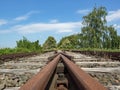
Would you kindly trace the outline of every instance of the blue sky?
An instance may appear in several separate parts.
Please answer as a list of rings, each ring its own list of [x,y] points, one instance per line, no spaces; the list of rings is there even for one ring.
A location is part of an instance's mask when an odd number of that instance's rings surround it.
[[[114,25],[114,26],[120,36],[120,0],[0,0],[0,48],[7,47],[15,47],[16,45],[16,41],[22,39],[23,35],[24,36],[31,41],[39,40],[42,45],[49,35],[50,36],[54,36],[57,41],[59,41],[62,37],[80,32],[81,30],[82,24],[82,17],[91,11],[95,5],[98,6],[105,6],[107,9],[108,13],[107,17],[108,25]]]

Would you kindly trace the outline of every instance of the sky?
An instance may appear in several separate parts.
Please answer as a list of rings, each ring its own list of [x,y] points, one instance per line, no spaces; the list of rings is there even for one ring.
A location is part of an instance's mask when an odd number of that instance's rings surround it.
[[[117,31],[119,36],[120,34],[120,0],[0,0],[0,48],[11,47],[16,47],[16,41],[17,41],[23,38],[24,35],[28,40],[33,41],[39,40],[40,44],[43,44],[44,42],[48,37],[49,36],[54,36],[57,42],[63,37],[66,36],[73,34],[79,33],[81,32],[82,22],[83,21],[82,17],[88,14],[93,8],[95,6],[99,7],[102,6],[106,7],[108,14],[106,18],[108,23],[108,25],[113,25]]]

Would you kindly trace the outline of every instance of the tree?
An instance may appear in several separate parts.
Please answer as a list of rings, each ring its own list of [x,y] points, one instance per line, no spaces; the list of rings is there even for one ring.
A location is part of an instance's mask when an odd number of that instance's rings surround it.
[[[84,44],[86,48],[90,47],[91,48],[100,48],[102,47],[101,43],[102,45],[102,41],[104,41],[104,37],[102,36],[106,36],[103,34],[106,34],[106,29],[107,31],[106,24],[106,14],[107,16],[106,8],[104,7],[100,7],[98,8],[94,7],[93,11],[88,14],[88,15],[83,17],[83,22],[84,28],[83,26],[82,31],[84,42]]]
[[[110,43],[111,41],[110,45],[111,47],[109,48],[114,49],[120,48],[119,47],[119,41],[118,37],[117,32],[113,26],[109,26],[111,27],[108,27],[109,33]]]
[[[43,45],[43,49],[55,49],[56,47],[56,41],[54,37],[50,36],[49,36]]]
[[[59,48],[64,49],[71,49],[72,47],[70,40],[67,38],[65,38],[62,42],[60,46],[59,47]]]
[[[120,49],[120,35],[118,35],[118,48],[116,49]]]
[[[39,40],[38,40],[34,42],[29,41],[26,37],[22,37],[24,38],[18,41],[16,41],[17,45],[17,48],[29,49],[31,51],[37,51],[42,49],[41,46],[40,44],[39,46]]]
[[[16,41],[18,49],[19,48],[30,48],[30,43],[31,43],[29,40],[28,41],[26,37],[22,37],[24,38],[18,41]]]
[[[80,34],[71,35],[66,37],[63,37],[58,44],[58,47],[64,49],[70,49],[87,48],[95,48],[102,49],[100,48],[105,49],[119,49],[120,47],[120,36],[117,35],[117,32],[113,26],[107,26],[107,23],[106,18],[107,12],[105,7],[94,7],[92,11],[88,14],[85,16],[83,16],[83,23],[82,21],[83,26]]]
[[[76,49],[80,47],[80,38],[79,34],[75,34],[73,35],[67,36],[61,39],[59,43],[58,42],[58,47],[62,49]]]

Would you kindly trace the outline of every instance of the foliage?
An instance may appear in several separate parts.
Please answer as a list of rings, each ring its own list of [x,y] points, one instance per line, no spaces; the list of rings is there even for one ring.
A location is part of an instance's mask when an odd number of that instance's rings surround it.
[[[72,49],[79,48],[79,34],[77,35],[73,35],[62,38],[58,44],[58,46],[61,50],[63,48],[66,49]]]
[[[42,48],[40,44],[39,46],[39,41],[38,40],[34,42],[32,42],[26,39],[28,38],[24,37],[22,37],[24,38],[18,41],[16,41],[17,45],[17,47],[15,48],[4,48],[0,49],[0,55],[7,54],[19,53],[32,52],[42,52]]]
[[[84,27],[82,29],[82,36],[83,34],[82,44],[83,44],[85,48],[102,48],[107,49],[105,48],[110,49],[108,48],[114,49],[119,48],[118,41],[118,39],[117,32],[113,26],[107,26],[107,23],[106,18],[107,12],[105,7],[97,7],[99,8],[94,7],[93,11],[88,14],[88,15],[83,17],[84,21],[83,19],[83,23]]]
[[[13,52],[13,49],[7,48],[1,48],[0,51],[0,55],[5,54],[10,54],[8,53]]]
[[[0,55],[8,54],[21,53],[28,52],[32,52],[30,50],[23,48],[1,48],[0,51]]]
[[[35,41],[36,42],[32,42],[30,41],[26,39],[28,38],[22,37],[24,38],[18,41],[16,41],[17,45],[17,48],[21,49],[22,48],[27,49],[31,51],[41,51],[42,49],[40,44],[39,46],[39,40]]]
[[[56,41],[54,37],[50,36],[49,36],[43,45],[43,49],[45,50],[50,49],[55,49],[56,47]]]
[[[104,50],[109,49],[107,50],[112,49],[120,49],[120,36],[117,35],[117,31],[115,29],[111,24],[111,26],[107,26],[107,23],[106,18],[107,12],[105,7],[94,7],[92,11],[87,15],[83,17],[83,26],[80,34],[72,35],[65,37],[60,40],[59,45],[58,43],[59,48],[66,49],[76,49],[83,48],[83,49],[85,48],[90,49],[88,48],[93,49],[106,49]]]
[[[103,7],[97,8],[95,7],[92,12],[91,11],[88,15],[83,17],[83,22],[84,28],[83,26],[82,31],[84,42],[83,43],[87,49],[87,47],[96,48],[100,48],[101,46],[100,45],[102,41],[103,37],[103,33],[105,32],[106,28],[105,23],[106,25],[106,19],[105,18],[107,14],[105,8]]]
[[[81,33],[68,36],[64,37],[60,40],[58,44],[56,44],[56,41],[54,37],[51,36],[50,35],[44,43],[42,48],[40,44],[39,45],[39,40],[32,42],[30,41],[25,37],[24,36],[22,40],[16,41],[17,45],[17,47],[15,48],[8,48],[0,49],[0,55],[3,54],[15,53],[24,52],[34,52],[49,51],[57,49],[58,46],[58,49],[72,49],[77,50],[98,51],[120,51],[120,35],[117,35],[117,31],[115,29],[111,24],[109,27],[106,20],[107,12],[105,7],[94,7],[92,11],[85,16],[83,16],[83,23],[82,21],[83,26],[81,30]]]

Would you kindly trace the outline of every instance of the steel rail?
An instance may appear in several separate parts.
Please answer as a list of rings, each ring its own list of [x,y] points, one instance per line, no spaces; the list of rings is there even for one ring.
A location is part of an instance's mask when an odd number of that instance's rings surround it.
[[[48,64],[37,74],[31,78],[31,79],[26,82],[27,83],[23,85],[19,90],[45,90],[46,86],[47,86],[48,82],[50,79],[56,67],[61,55],[60,54],[57,56]]]
[[[104,86],[94,79],[88,74],[85,72],[72,62],[66,57],[63,55],[61,55],[62,58],[65,65],[68,70],[69,73],[76,83],[77,87],[78,85],[79,90],[107,90]]]
[[[22,86],[19,90],[46,90],[46,86],[47,86],[49,81],[54,73],[54,72],[56,69],[57,63],[58,65],[59,60],[63,60],[63,62],[65,66],[67,69],[68,73],[74,81],[78,89],[79,90],[107,90],[104,86],[94,79],[88,74],[81,69],[76,65],[68,58],[67,59],[68,55],[66,53],[66,55],[61,53],[61,54],[59,53],[56,57],[43,68],[39,73],[35,75]],[[61,84],[59,88],[63,90],[64,90],[66,89],[62,89],[65,87],[61,87],[63,86]]]

